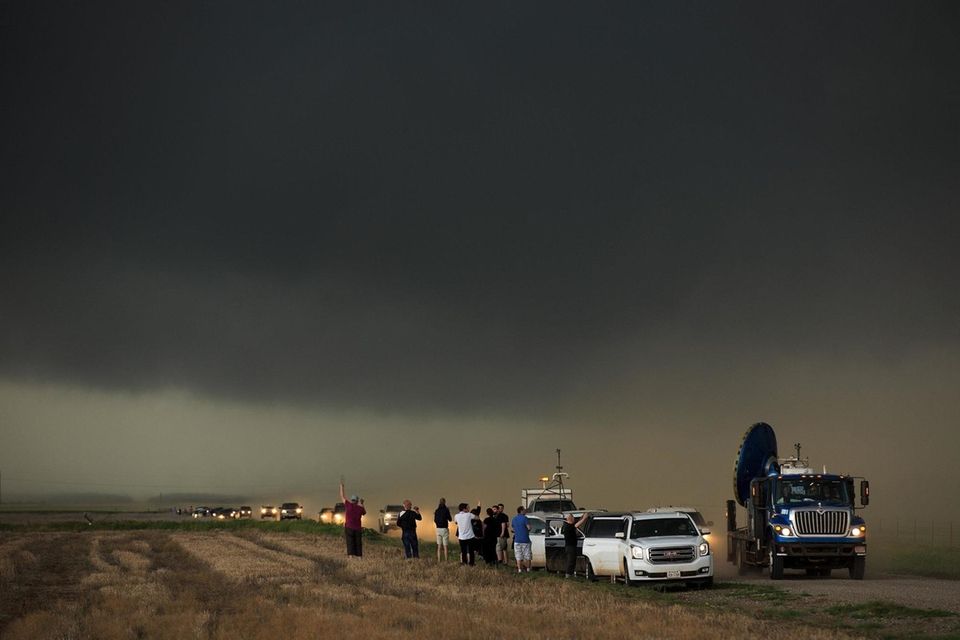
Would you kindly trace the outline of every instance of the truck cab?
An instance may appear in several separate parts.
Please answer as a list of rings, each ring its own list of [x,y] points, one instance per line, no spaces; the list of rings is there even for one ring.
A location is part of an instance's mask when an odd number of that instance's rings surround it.
[[[847,568],[852,579],[864,579],[866,548],[866,523],[856,512],[854,478],[842,475],[812,473],[810,469],[802,469],[803,473],[790,473],[791,468],[782,468],[780,473],[751,481],[752,504],[748,508],[748,524],[760,542],[753,554],[753,563],[769,565],[771,579],[781,579],[785,569],[803,569],[810,575],[828,576],[833,569]],[[862,501],[869,490],[864,480]],[[743,552],[744,560],[751,554]]]

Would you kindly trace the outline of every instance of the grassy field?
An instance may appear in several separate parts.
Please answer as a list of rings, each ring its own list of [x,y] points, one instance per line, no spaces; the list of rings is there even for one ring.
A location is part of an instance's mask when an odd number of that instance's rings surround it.
[[[712,591],[666,591],[563,579],[544,572],[520,575],[506,568],[462,567],[455,561],[437,563],[434,545],[423,544],[424,559],[405,562],[396,539],[370,533],[362,560],[345,558],[340,528],[309,522],[183,522],[107,523],[79,529],[58,522],[47,528],[14,529],[0,533],[0,636],[3,640],[86,638],[109,640],[123,638],[316,638],[334,634],[343,639],[408,638],[438,635],[466,638],[509,636],[521,638],[755,638],[773,622],[786,633],[812,640],[857,637],[948,637],[960,628],[953,618],[937,619],[937,635],[916,635],[934,614],[877,602],[884,615],[903,624],[874,626],[875,610],[860,608],[827,612],[815,601],[804,602],[775,588],[721,583]]]
[[[899,541],[895,538],[885,539],[883,537],[870,540],[870,553],[869,562],[870,570],[885,573],[921,576],[960,580],[960,547],[937,546],[921,543]]]

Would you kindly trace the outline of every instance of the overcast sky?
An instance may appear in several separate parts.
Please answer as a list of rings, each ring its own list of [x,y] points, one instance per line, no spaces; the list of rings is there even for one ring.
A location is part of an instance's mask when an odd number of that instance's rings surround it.
[[[585,500],[619,507],[685,500],[717,508],[730,491],[730,466],[744,429],[760,419],[773,423],[786,447],[799,439],[816,463],[873,477],[880,512],[944,507],[924,486],[944,486],[948,507],[960,505],[960,474],[942,459],[960,444],[960,216],[960,6],[954,3],[843,4],[697,3],[80,3],[10,2],[0,7],[0,212],[0,465],[6,492],[105,490],[141,494],[187,490],[297,494],[321,507],[340,473],[375,499],[446,495],[509,502],[549,467],[559,446]]]

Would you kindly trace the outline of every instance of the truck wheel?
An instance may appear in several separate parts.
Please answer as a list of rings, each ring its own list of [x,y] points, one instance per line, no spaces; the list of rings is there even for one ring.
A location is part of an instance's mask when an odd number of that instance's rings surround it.
[[[597,582],[597,577],[593,570],[592,565],[588,559],[586,562],[586,579],[591,582]]]
[[[858,580],[863,580],[865,573],[865,557],[859,556],[854,558],[853,562],[849,568],[849,574],[851,579]]]
[[[773,580],[780,580],[783,578],[784,566],[784,558],[775,554],[771,545],[770,556],[770,578]]]

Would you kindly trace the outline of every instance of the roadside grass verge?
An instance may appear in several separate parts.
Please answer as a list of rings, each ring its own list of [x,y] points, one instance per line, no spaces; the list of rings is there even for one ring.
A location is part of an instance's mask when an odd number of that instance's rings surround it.
[[[878,541],[869,541],[867,570],[893,574],[932,577],[955,580],[960,580],[960,547],[933,546],[919,543],[891,540],[882,538]]]
[[[955,613],[937,609],[926,609],[909,607],[891,602],[878,600],[864,603],[846,603],[832,606],[825,609],[826,612],[834,616],[843,616],[859,620],[868,620],[902,618],[921,619],[957,617]]]
[[[782,604],[788,601],[796,600],[796,594],[792,594],[780,588],[770,586],[733,582],[716,582],[713,589],[722,593],[728,594],[732,597],[743,599],[748,599],[755,602],[775,604]]]

